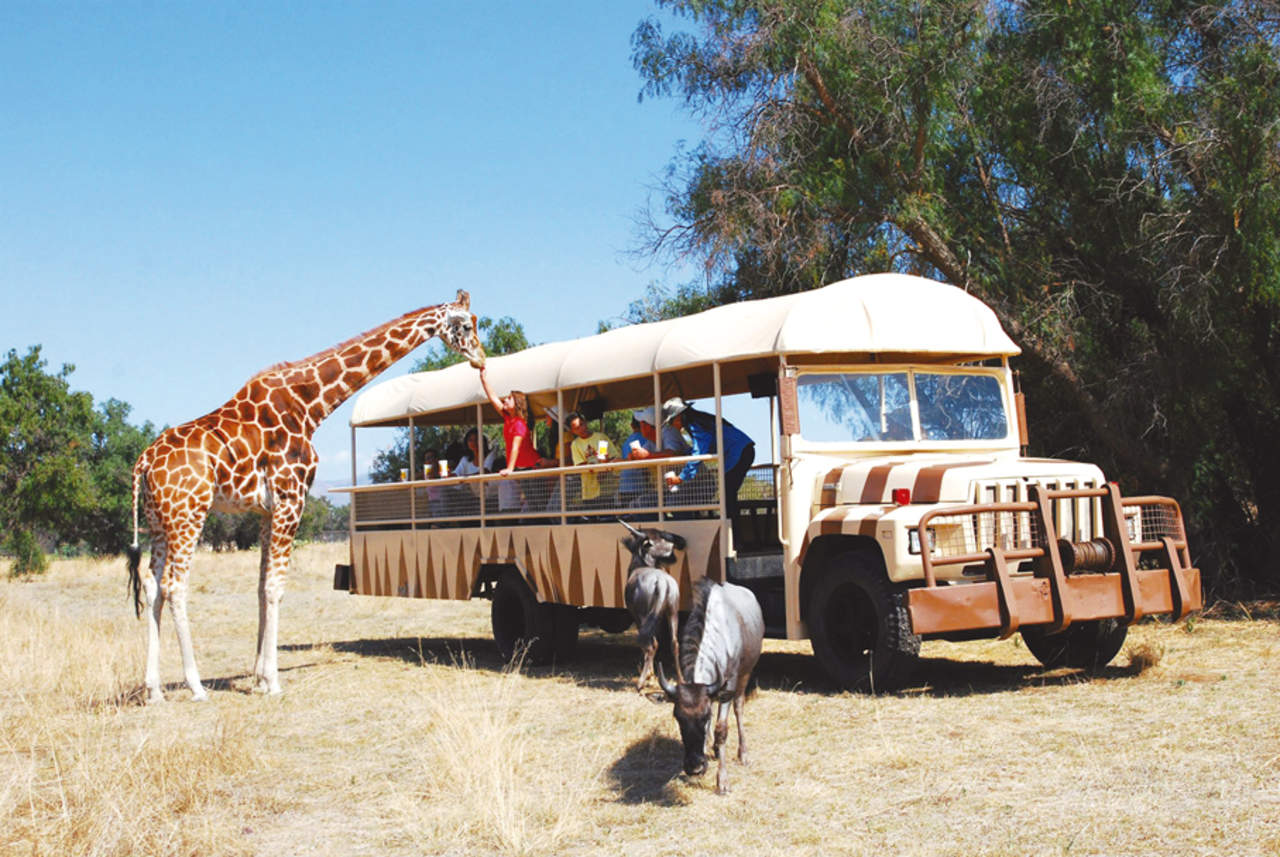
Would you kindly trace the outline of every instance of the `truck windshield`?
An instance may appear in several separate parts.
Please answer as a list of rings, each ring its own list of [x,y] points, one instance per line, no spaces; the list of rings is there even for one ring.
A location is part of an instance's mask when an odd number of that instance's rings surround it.
[[[798,399],[801,433],[806,440],[822,442],[939,440],[954,441],[1003,439],[1009,434],[1001,379],[988,373],[944,373],[904,370],[880,373],[839,373],[802,375],[798,380]],[[918,425],[914,422],[911,405],[913,390],[919,417]]]

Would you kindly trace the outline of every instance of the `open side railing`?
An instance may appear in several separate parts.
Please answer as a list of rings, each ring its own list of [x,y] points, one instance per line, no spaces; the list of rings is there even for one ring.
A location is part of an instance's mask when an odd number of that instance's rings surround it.
[[[1072,622],[1123,616],[1130,625],[1149,614],[1170,613],[1177,619],[1202,606],[1198,570],[1191,567],[1180,508],[1172,498],[1149,496],[1122,498],[1115,483],[1098,488],[1052,490],[1030,485],[1028,501],[948,507],[925,513],[918,524],[925,587],[909,592],[909,607],[915,632],[931,634],[998,626],[1001,639],[1013,635],[1022,625],[1049,624],[1052,633],[1065,630]],[[1102,535],[1083,541],[1060,538],[1055,527],[1055,503],[1100,499]],[[939,584],[937,567],[958,565],[985,578],[981,583]]]
[[[426,479],[346,488],[352,495],[356,530],[445,526],[497,526],[515,523],[550,523],[619,517],[660,518],[690,514],[713,514],[719,510],[718,456],[706,455],[646,461],[626,461],[521,471],[507,475],[493,474]],[[763,465],[750,469],[738,496],[754,502],[776,502],[775,465]],[[694,461],[703,463],[697,476],[672,490],[665,490],[664,475]]]

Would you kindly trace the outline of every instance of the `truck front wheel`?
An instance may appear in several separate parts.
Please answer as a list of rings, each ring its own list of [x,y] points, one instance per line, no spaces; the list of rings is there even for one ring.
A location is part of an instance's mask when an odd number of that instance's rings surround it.
[[[872,691],[900,686],[908,679],[918,659],[921,638],[912,633],[906,605],[906,588],[889,581],[882,568],[877,568],[861,553],[845,553],[834,558],[811,591],[808,602],[807,621],[814,652],[828,675],[841,686],[849,690]]]
[[[1101,668],[1111,661],[1120,651],[1126,638],[1128,625],[1115,617],[1074,623],[1060,634],[1047,634],[1042,627],[1029,627],[1022,629],[1021,636],[1029,651],[1046,668],[1070,667],[1089,670]]]

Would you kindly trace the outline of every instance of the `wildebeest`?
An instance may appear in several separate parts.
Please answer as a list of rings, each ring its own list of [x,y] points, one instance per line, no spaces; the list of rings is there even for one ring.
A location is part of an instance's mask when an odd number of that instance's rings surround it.
[[[632,555],[625,591],[625,602],[637,626],[640,645],[643,653],[637,689],[641,693],[653,669],[654,658],[658,648],[659,623],[665,618],[668,622],[678,680],[682,677],[679,659],[678,633],[679,586],[675,578],[659,567],[673,564],[676,558],[675,551],[685,549],[685,539],[677,534],[653,528],[637,529],[625,521],[619,521],[632,534],[622,541]]]
[[[679,725],[684,749],[683,771],[688,775],[699,775],[706,771],[705,743],[713,699],[718,705],[713,751],[717,761],[717,793],[728,791],[722,748],[727,737],[728,704],[732,702],[738,733],[738,761],[745,764],[747,760],[742,717],[742,710],[749,681],[762,649],[764,625],[761,609],[753,593],[744,587],[729,583],[719,584],[705,578],[696,585],[691,611],[681,641],[681,661],[684,677],[675,685],[667,680],[659,663],[658,680],[667,697],[674,703],[674,715]]]

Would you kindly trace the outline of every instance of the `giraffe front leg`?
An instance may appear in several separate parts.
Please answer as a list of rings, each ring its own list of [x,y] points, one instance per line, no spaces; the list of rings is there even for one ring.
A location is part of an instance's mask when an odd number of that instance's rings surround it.
[[[301,512],[290,514],[278,505],[270,520],[270,536],[263,541],[269,545],[260,570],[259,601],[260,624],[258,637],[259,643],[254,672],[255,691],[273,695],[282,693],[278,677],[277,651],[278,647],[279,606],[282,599],[291,553],[293,535]]]
[[[260,619],[258,652],[255,659],[254,680],[254,692],[276,695],[282,692],[278,677],[277,649],[278,633],[279,605],[282,598],[284,582],[283,577],[276,577],[267,572],[261,580],[259,590],[259,609]]]

